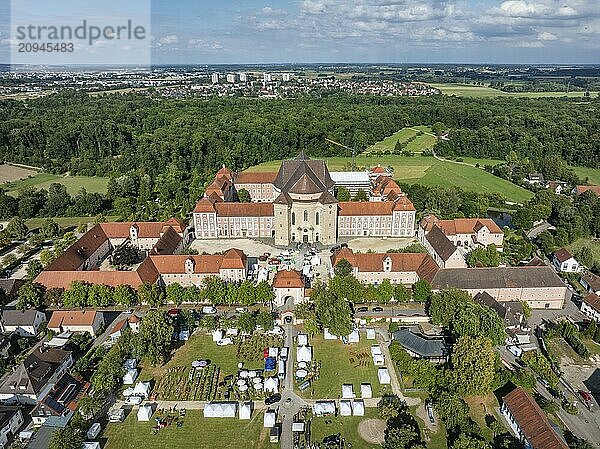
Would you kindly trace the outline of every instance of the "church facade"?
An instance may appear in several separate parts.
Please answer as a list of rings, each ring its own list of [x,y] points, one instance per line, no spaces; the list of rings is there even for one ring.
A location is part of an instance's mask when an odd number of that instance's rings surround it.
[[[215,179],[207,189],[204,196],[197,204],[193,213],[196,239],[248,238],[272,238],[275,245],[286,246],[297,242],[328,245],[335,244],[340,237],[414,237],[415,208],[407,197],[400,192],[387,201],[352,202],[339,202],[335,196],[335,184],[324,161],[309,158],[302,152],[297,158],[283,161],[277,174],[237,174],[224,167],[217,174]],[[243,188],[248,191],[256,202],[246,203],[237,202],[237,192]]]

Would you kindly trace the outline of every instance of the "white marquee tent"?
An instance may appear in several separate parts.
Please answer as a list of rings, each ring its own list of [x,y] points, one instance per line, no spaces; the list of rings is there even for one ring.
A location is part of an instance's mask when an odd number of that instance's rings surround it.
[[[252,409],[252,403],[250,402],[245,402],[247,403],[242,403],[239,408],[239,419],[242,420],[247,420],[251,419]]]
[[[340,403],[340,415],[343,416],[351,416],[352,414],[351,401],[345,400],[341,400]]]
[[[264,413],[263,427],[267,428],[271,428],[275,426],[276,422],[276,412],[274,411],[268,411]]]
[[[380,384],[389,384],[391,383],[391,379],[389,371],[387,368],[379,368],[378,371],[378,377]]]
[[[304,432],[305,428],[304,422],[294,422],[292,426],[292,432]]]
[[[354,398],[353,385],[351,384],[343,384],[342,387],[342,399],[352,399]]]
[[[138,371],[135,369],[128,369],[122,380],[124,385],[133,385],[138,376]]]
[[[149,405],[143,405],[145,406],[140,406],[140,407],[137,413],[137,417],[138,421],[150,421],[150,419],[153,413],[152,407]]]
[[[376,355],[382,355],[382,351],[379,345],[372,345],[370,349],[373,358]]]
[[[327,328],[324,328],[324,339],[327,340],[336,340],[339,338],[335,335],[331,334]]]
[[[363,400],[358,400],[353,402],[353,415],[356,416],[364,416],[365,409]]]
[[[206,418],[233,418],[236,416],[237,406],[237,402],[210,402],[205,404],[203,412],[203,416]]]
[[[314,415],[318,416],[322,416],[331,414],[335,414],[336,406],[334,401],[316,401],[313,405],[313,411]]]
[[[265,379],[264,384],[264,390],[267,392],[271,392],[276,393],[278,392],[279,382],[278,378],[274,377],[270,377]]]
[[[150,382],[138,382],[135,386],[133,391],[133,395],[135,396],[139,396],[145,398],[149,397],[150,389]]]
[[[373,362],[375,366],[382,366],[385,364],[384,360],[384,356],[381,354],[375,354],[373,357]]]
[[[298,347],[297,348],[297,354],[296,358],[297,362],[311,362],[312,358],[312,348],[308,346],[300,346]]]
[[[305,334],[298,334],[297,338],[298,340],[298,346],[304,346],[308,345],[308,336]]]
[[[358,343],[360,340],[359,331],[355,329],[347,336],[348,343]]]
[[[375,330],[371,328],[367,328],[366,331],[366,336],[367,340],[375,340]]]
[[[221,330],[216,330],[212,332],[212,338],[213,342],[217,342],[223,339],[223,331]]]
[[[361,383],[361,397],[364,398],[372,398],[372,389],[371,385],[367,383],[363,383],[362,385]]]
[[[137,359],[133,358],[128,358],[130,359],[126,359],[124,363],[124,366],[126,370],[132,369],[136,369],[137,367]]]

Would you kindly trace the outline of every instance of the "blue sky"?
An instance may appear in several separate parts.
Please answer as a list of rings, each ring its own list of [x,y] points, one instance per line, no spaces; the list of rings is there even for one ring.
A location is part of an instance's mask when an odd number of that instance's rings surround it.
[[[470,63],[600,63],[600,0],[275,0],[269,1],[247,0],[152,0],[152,63],[158,64],[270,63],[283,62],[362,62],[432,63],[445,62]]]

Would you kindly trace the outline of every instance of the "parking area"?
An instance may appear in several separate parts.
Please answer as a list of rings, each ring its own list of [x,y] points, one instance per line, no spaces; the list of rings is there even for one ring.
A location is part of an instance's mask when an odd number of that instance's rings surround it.
[[[370,250],[374,252],[385,252],[389,250],[403,248],[413,243],[417,242],[417,240],[413,238],[386,238],[388,239],[378,238],[361,237],[347,240],[348,247],[357,252],[366,252]]]
[[[246,255],[255,257],[266,252],[273,254],[277,253],[281,250],[262,242],[249,239],[232,239],[208,240],[196,239],[190,245],[192,249],[196,250],[201,254],[205,252],[211,254],[225,251],[231,248],[241,249]]]

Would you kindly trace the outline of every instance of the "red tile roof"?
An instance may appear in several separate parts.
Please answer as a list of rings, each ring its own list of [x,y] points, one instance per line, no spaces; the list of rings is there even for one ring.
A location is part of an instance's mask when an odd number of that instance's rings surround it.
[[[304,288],[305,285],[300,272],[296,270],[280,270],[275,274],[273,282],[273,288]]]
[[[185,262],[189,259],[193,260],[194,264],[194,273],[199,274],[213,274],[218,275],[220,269],[244,269],[246,266],[246,256],[243,251],[236,249],[230,249],[223,255],[216,254],[214,255],[175,255],[157,256],[151,255],[150,259],[157,272],[161,274],[185,274]]]
[[[491,233],[499,234],[503,232],[501,228],[491,219],[487,218],[465,218],[449,220],[439,220],[434,215],[430,215],[421,220],[421,227],[426,231],[430,231],[435,224],[447,235],[466,234],[470,234],[478,232],[483,226],[487,227]]]
[[[600,196],[600,186],[593,185],[595,186],[576,186],[576,191],[578,195],[579,195],[587,191],[591,191],[597,195]]]
[[[226,202],[218,202],[213,205],[217,212],[217,216],[228,217],[226,216],[239,217],[272,217],[274,214],[274,210],[273,203],[268,202],[258,203],[248,203]]]
[[[386,215],[392,215],[394,210],[414,211],[415,209],[411,201],[405,196],[401,196],[396,202],[392,201],[359,202],[354,201],[344,202],[339,202],[339,216],[363,216]]]
[[[596,295],[595,293],[591,293],[584,297],[582,300],[597,312],[600,313],[600,296]]]
[[[101,225],[96,225],[82,236],[79,240],[69,247],[65,252],[46,268],[46,271],[64,271],[77,270],[84,262],[87,259],[107,241],[108,237]]]
[[[545,414],[536,402],[522,387],[518,387],[503,398],[503,401],[509,409],[511,414],[516,421],[527,440],[531,444],[534,449],[569,449],[564,440],[553,430]]]
[[[553,255],[560,263],[562,263],[568,260],[573,257],[571,253],[566,249],[564,248],[560,248],[560,249],[554,252]]]
[[[48,323],[48,329],[57,329],[64,325],[77,326],[92,326],[95,320],[98,312],[94,311],[87,311],[76,310],[72,311],[54,311]]]

